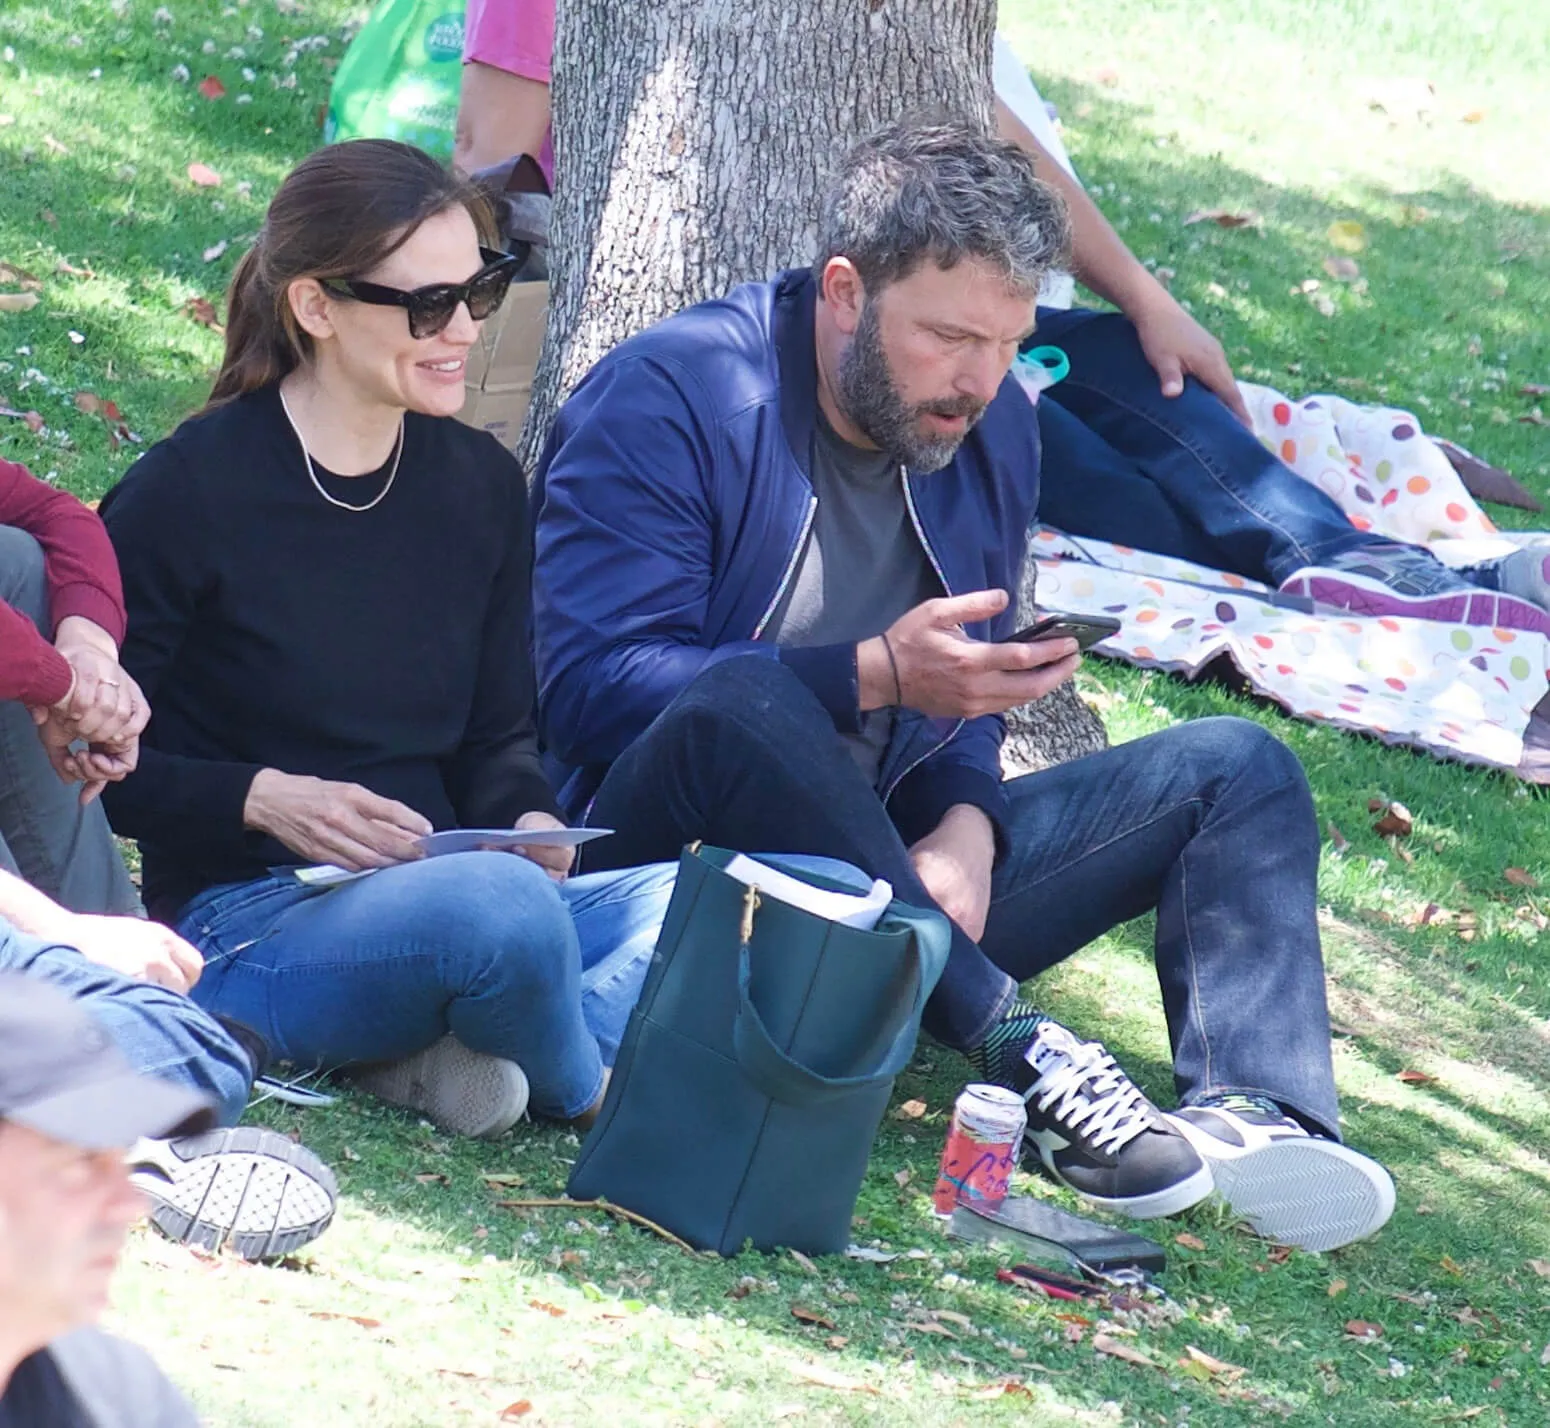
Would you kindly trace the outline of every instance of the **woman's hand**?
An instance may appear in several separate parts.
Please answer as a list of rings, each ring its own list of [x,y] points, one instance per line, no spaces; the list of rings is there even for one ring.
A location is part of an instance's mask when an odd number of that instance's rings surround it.
[[[413,840],[433,831],[429,821],[407,805],[380,796],[357,784],[287,774],[264,768],[252,780],[244,808],[244,825],[265,832],[310,862],[334,864],[352,871],[389,866],[418,859],[423,855]]]
[[[555,882],[564,882],[575,860],[575,848],[536,844],[515,847],[510,850],[528,858],[542,868]],[[513,826],[519,830],[546,829],[563,831],[567,825],[547,812],[535,811],[522,815]]]
[[[139,687],[118,662],[116,645],[108,633],[84,617],[70,616],[61,621],[56,632],[55,647],[72,668],[71,690],[49,710],[49,716],[71,732],[73,738],[122,750],[138,739],[150,716],[149,705]]]

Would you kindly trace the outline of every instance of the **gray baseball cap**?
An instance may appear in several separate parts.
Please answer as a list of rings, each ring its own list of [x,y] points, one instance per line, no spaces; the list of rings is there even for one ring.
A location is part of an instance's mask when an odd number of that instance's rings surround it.
[[[206,1130],[215,1124],[214,1099],[179,1085],[135,1071],[113,1041],[82,1004],[40,978],[15,972],[0,973],[0,1119],[15,1122],[56,1140],[91,1150],[127,1149],[142,1137],[156,1139]]]

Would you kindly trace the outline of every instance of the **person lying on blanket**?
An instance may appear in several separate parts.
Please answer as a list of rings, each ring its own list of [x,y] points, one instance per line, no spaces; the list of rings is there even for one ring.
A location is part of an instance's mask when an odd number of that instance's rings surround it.
[[[1142,1217],[1178,1212],[1217,1189],[1260,1232],[1316,1250],[1371,1235],[1393,1210],[1393,1183],[1381,1166],[1341,1144],[1315,902],[1319,840],[1309,788],[1295,756],[1259,726],[1239,719],[1202,719],[1052,770],[1002,783],[1002,712],[1046,694],[1076,669],[1075,642],[995,643],[1014,632],[1006,591],[1017,579],[1040,485],[1038,413],[1009,369],[1034,320],[1035,292],[1067,242],[1063,206],[1019,149],[964,123],[885,129],[851,150],[821,204],[817,261],[670,317],[604,356],[558,413],[539,468],[534,604],[541,735],[567,772],[560,799],[569,815],[622,831],[595,846],[612,866],[672,856],[689,840],[835,857],[889,881],[904,901],[941,908],[955,923],[952,956],[924,1017],[928,1032],[967,1055],[975,1077],[1013,1088],[1028,1100],[1030,1154],[1056,1178],[1101,1205]],[[1082,1040],[1018,996],[1018,986],[1121,922],[1157,910],[1155,954],[1183,1109],[1164,1118],[1098,1043]]]
[[[129,620],[122,662],[155,706],[135,771],[107,792],[113,827],[141,841],[147,907],[200,950],[207,965],[191,996],[206,1009],[259,1029],[276,1058],[305,1066],[361,1066],[364,1087],[463,1135],[498,1136],[531,1107],[558,1120],[593,1115],[670,894],[673,868],[646,868],[568,879],[573,850],[553,843],[425,857],[416,840],[438,828],[563,830],[539,757],[532,714],[527,486],[517,462],[488,435],[459,423],[466,355],[505,294],[514,263],[480,249],[491,218],[480,194],[419,150],[391,141],[361,140],[316,151],[285,178],[231,284],[226,354],[206,409],[146,453],[101,505],[122,571]],[[322,862],[375,873],[322,891],[299,882],[290,869]]]
[[[1016,58],[998,41],[996,79],[998,130],[1032,157],[1037,171],[1066,200],[1072,224],[1072,271],[1088,288],[1120,309],[1119,314],[1040,306],[1036,342],[1062,348],[1072,364],[1069,376],[1042,394],[1040,420],[1044,457],[1039,520],[1065,532],[1149,550],[1236,574],[1353,612],[1550,632],[1550,552],[1528,548],[1464,570],[1451,570],[1423,548],[1357,529],[1332,498],[1287,467],[1255,437],[1222,345],[1178,303],[1123,243],[1068,168],[1044,124],[1041,103]]]

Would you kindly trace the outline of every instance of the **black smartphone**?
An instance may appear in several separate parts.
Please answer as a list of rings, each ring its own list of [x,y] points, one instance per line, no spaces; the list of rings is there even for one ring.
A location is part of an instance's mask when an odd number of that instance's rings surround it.
[[[1032,642],[1061,638],[1076,639],[1080,651],[1086,651],[1095,644],[1119,632],[1123,622],[1112,617],[1100,615],[1081,615],[1063,612],[1048,612],[1031,625],[1007,637],[1006,642]]]

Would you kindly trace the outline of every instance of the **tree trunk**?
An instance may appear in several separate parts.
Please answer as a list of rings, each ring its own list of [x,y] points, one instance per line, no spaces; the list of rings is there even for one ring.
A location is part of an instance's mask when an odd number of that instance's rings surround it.
[[[557,408],[584,373],[614,345],[661,318],[748,281],[812,260],[819,195],[833,164],[857,137],[910,111],[938,109],[990,118],[989,77],[996,0],[568,0],[557,9],[552,106],[557,170],[550,238],[550,311],[520,455],[532,471]]]

